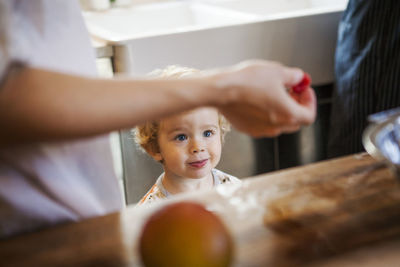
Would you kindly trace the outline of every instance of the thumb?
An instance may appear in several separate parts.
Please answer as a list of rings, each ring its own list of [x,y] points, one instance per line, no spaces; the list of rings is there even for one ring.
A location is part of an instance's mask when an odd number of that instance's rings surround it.
[[[299,123],[308,125],[315,121],[316,116],[317,104],[315,93],[313,89],[309,88],[308,89],[304,91],[300,96],[299,94],[297,101],[297,105],[292,105],[292,109],[294,113],[297,117]]]
[[[293,68],[285,67],[283,71],[283,82],[286,87],[291,87],[299,83],[303,79],[304,73],[301,69],[297,68]]]

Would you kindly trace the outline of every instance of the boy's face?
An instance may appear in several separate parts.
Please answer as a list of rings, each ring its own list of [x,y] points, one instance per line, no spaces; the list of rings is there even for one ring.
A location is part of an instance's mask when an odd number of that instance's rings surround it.
[[[159,161],[163,160],[164,169],[166,176],[180,178],[202,178],[211,174],[211,169],[217,165],[220,159],[221,153],[221,139],[218,115],[217,109],[211,108],[198,108],[198,109],[172,116],[162,120],[159,125],[158,142],[160,152],[153,155],[154,158]]]

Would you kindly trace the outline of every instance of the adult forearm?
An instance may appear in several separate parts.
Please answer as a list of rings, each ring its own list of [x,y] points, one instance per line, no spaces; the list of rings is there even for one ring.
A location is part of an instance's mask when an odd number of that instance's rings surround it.
[[[105,80],[82,77],[28,68],[17,74],[9,77],[0,90],[0,143],[11,143],[71,139],[106,133],[117,129],[128,128],[145,121],[157,119],[174,113],[204,105],[217,107],[230,121],[235,128],[254,136],[273,136],[285,132],[293,132],[303,125],[312,123],[315,119],[316,111],[316,102],[313,90],[309,88],[300,93],[290,95],[287,89],[301,81],[304,73],[299,69],[288,68],[274,62],[260,61],[251,61],[239,64],[229,68],[202,73],[202,77],[165,80],[131,80]]]
[[[212,79],[170,80],[102,80],[63,74],[36,69],[27,68],[7,80],[0,91],[0,137],[2,143],[41,141],[76,138],[100,134],[123,128],[128,128],[149,119],[154,119],[187,109],[202,105],[212,105],[218,95],[217,90],[213,90]]]

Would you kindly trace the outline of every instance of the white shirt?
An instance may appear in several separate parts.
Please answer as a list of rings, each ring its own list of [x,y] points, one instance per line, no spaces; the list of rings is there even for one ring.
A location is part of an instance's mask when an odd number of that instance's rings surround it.
[[[68,221],[76,221],[88,217],[106,214],[120,209],[122,205],[121,194],[113,167],[108,135],[90,139],[78,140],[72,142],[46,143],[27,145],[16,148],[0,149],[0,238],[9,235]],[[90,44],[90,40],[81,15],[78,3],[72,0],[0,0],[0,81],[6,77],[8,68],[16,62],[20,62],[27,66],[82,75],[95,76],[96,72],[94,51]]]
[[[142,198],[138,203],[138,205],[146,204],[150,203],[157,202],[164,199],[170,198],[172,195],[164,186],[162,182],[165,173],[163,173],[157,178],[156,182],[146,194]],[[228,184],[232,184],[241,185],[242,181],[236,177],[228,174],[217,169],[212,169],[213,187],[216,187],[222,185]]]

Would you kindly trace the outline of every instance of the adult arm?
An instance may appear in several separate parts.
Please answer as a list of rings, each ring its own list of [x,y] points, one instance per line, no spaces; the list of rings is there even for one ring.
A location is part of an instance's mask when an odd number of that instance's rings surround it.
[[[0,90],[0,127],[1,143],[8,143],[60,140],[90,136],[109,132],[113,130],[131,127],[146,120],[157,118],[196,106],[210,102],[210,96],[200,89],[211,88],[210,82],[206,79],[189,81],[173,80],[145,80],[101,79],[77,76],[31,68],[24,68],[16,73],[10,74]]]
[[[300,70],[287,68],[275,63],[259,61],[240,64],[231,68],[210,72],[202,77],[176,80],[155,79],[149,80],[98,79],[71,75],[27,67],[8,75],[2,86],[0,93],[0,144],[7,144],[72,139],[102,134],[118,129],[128,128],[147,120],[155,119],[195,107],[206,105],[218,107],[237,129],[256,136],[269,136],[298,129],[299,125],[312,123],[315,117],[315,98],[311,89],[307,90],[299,99],[292,98],[286,91],[286,87],[295,84],[301,80],[303,74]]]

